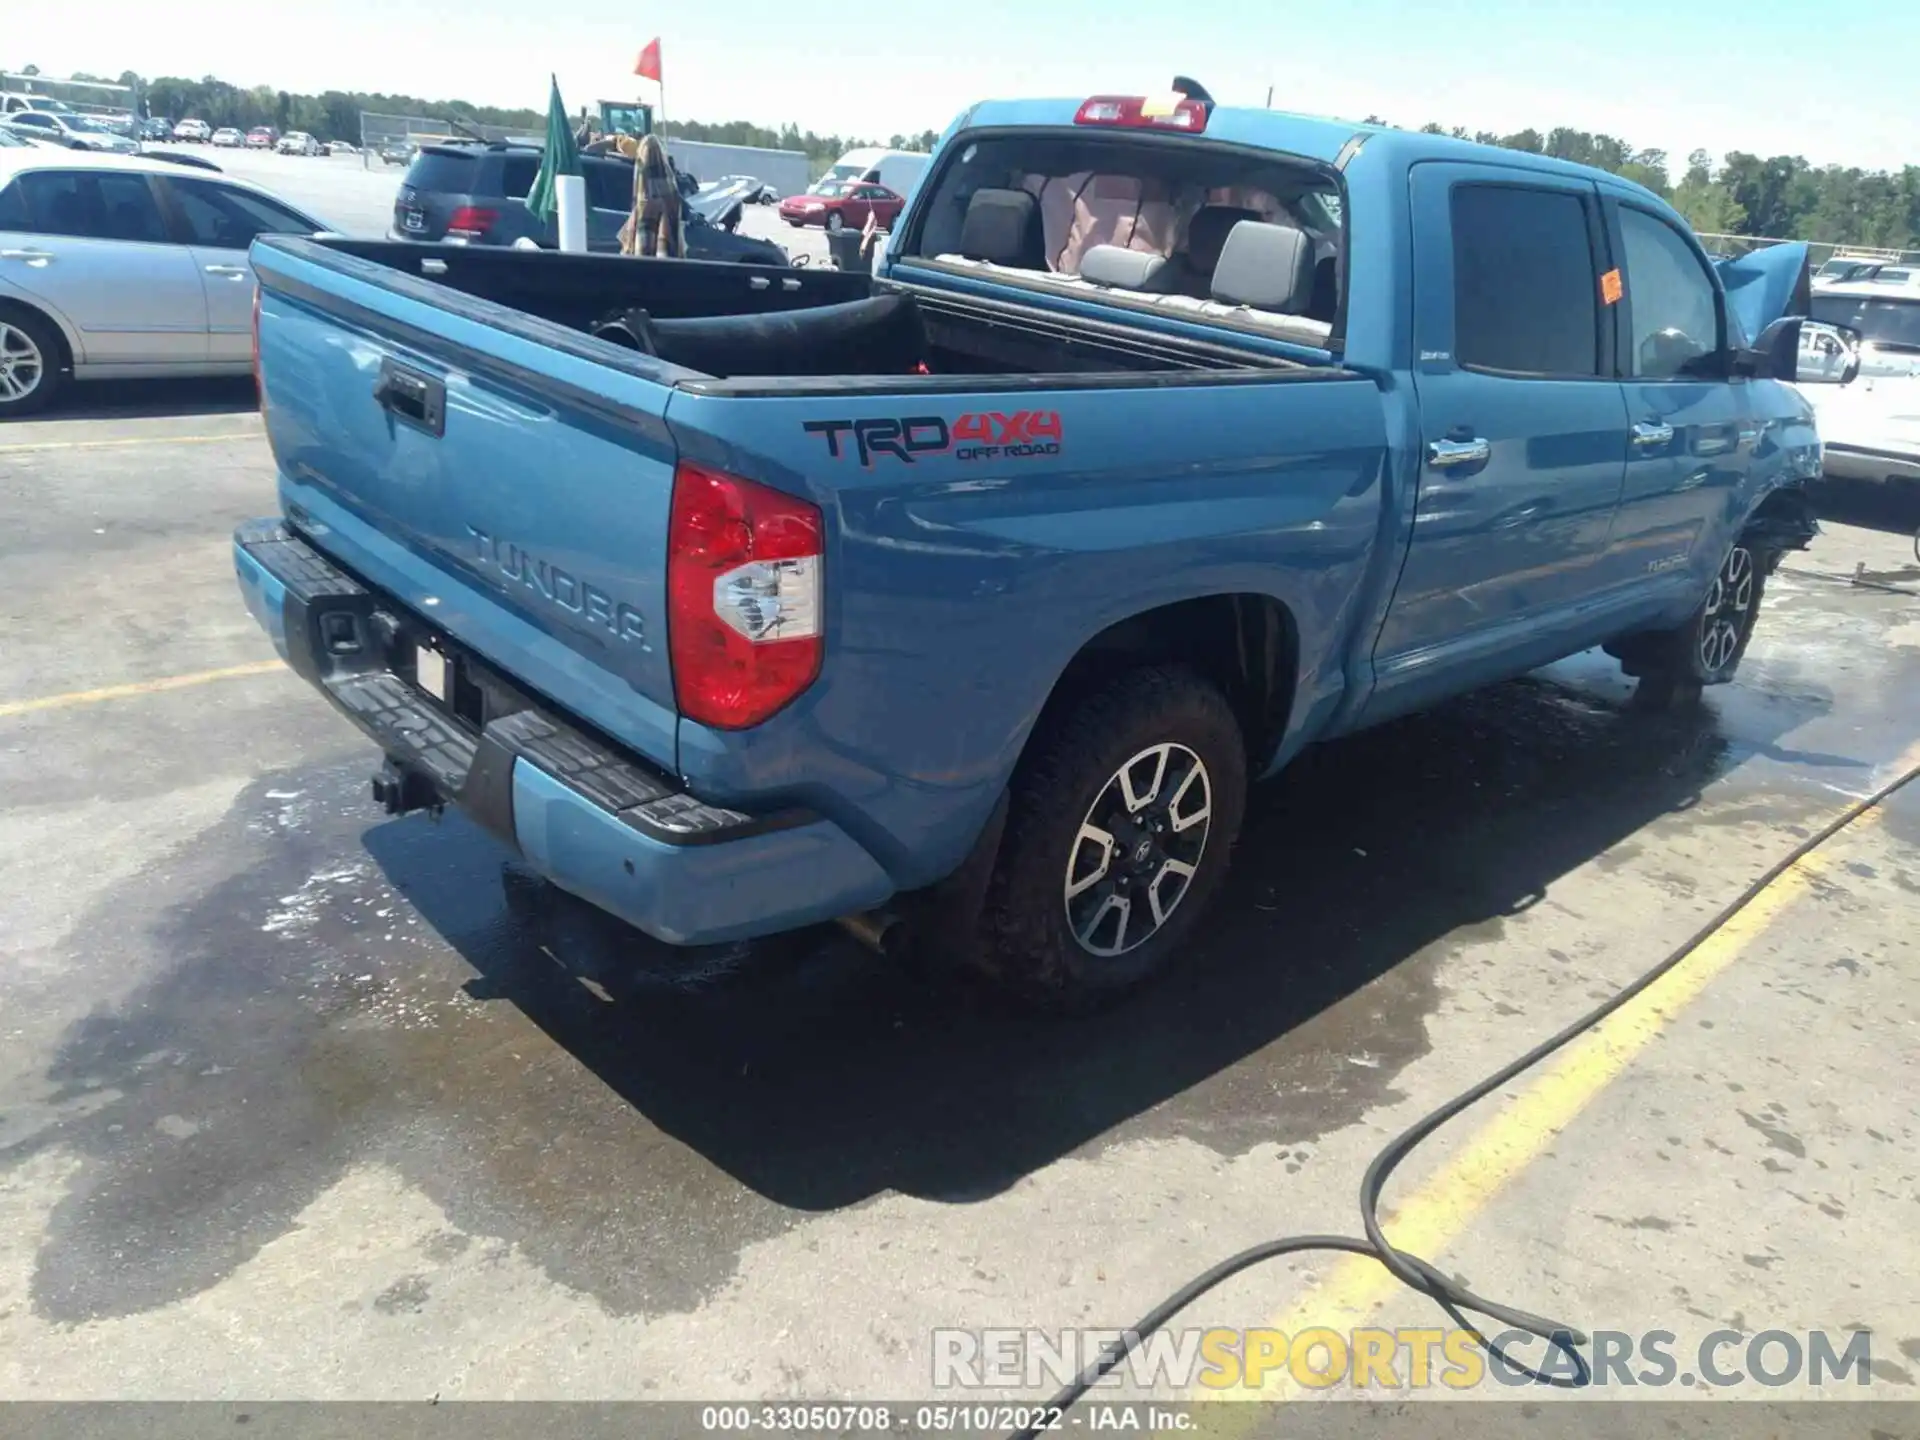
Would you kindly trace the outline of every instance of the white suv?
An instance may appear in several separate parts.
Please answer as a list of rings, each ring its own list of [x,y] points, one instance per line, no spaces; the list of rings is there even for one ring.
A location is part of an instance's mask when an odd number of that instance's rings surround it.
[[[1812,318],[1852,328],[1861,334],[1859,376],[1849,384],[1807,386],[1802,392],[1813,406],[1824,449],[1826,475],[1835,478],[1920,486],[1920,285],[1871,280],[1825,285],[1813,291]]]

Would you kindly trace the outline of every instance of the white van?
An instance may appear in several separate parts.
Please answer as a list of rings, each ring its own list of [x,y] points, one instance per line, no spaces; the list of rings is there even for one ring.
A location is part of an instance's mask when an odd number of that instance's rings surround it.
[[[821,176],[815,187],[831,182],[863,181],[880,184],[905,197],[925,170],[931,158],[927,153],[871,148],[848,151]]]

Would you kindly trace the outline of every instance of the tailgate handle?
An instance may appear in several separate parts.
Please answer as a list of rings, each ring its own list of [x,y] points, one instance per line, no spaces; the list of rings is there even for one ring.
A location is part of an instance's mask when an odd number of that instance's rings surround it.
[[[375,401],[398,418],[437,437],[443,437],[445,426],[445,387],[443,382],[386,358],[382,361],[379,378],[373,390]]]

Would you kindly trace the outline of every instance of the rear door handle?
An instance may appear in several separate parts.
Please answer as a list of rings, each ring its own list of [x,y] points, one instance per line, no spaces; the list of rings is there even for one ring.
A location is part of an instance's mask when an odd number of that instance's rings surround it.
[[[1666,445],[1674,439],[1675,431],[1671,424],[1640,422],[1632,426],[1632,440],[1635,447],[1650,448]]]
[[[250,273],[247,267],[223,264],[211,264],[204,267],[206,274],[238,279],[247,277]]]
[[[399,419],[438,438],[445,436],[445,385],[440,380],[405,366],[389,357],[382,360],[380,374],[373,391],[376,402]]]
[[[1427,449],[1428,464],[1434,468],[1445,469],[1483,463],[1491,458],[1491,445],[1486,439],[1477,437],[1465,440],[1440,439],[1429,442]]]

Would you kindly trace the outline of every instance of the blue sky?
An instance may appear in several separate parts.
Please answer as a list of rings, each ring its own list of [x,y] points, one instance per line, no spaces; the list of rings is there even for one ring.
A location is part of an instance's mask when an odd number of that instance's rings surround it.
[[[1203,81],[1223,102],[1263,104],[1270,84],[1278,107],[1359,119],[1371,111],[1408,126],[1431,120],[1499,131],[1560,124],[1615,133],[1643,147],[1798,153],[1812,160],[1886,168],[1920,161],[1920,4],[1865,0],[1825,10],[1784,0],[1620,0],[1574,7],[1549,0],[1267,0],[1266,4],[1149,0],[971,0],[941,7],[895,0],[693,0],[674,6],[595,0],[325,0],[261,11],[204,9],[197,20],[152,0],[96,0],[83,6],[9,3],[0,33],[0,69],[36,62],[44,71],[206,75],[294,90],[365,89],[543,106],[550,69],[571,106],[637,91],[632,58],[650,36],[663,37],[669,115],[714,120],[738,118],[878,136],[941,127],[976,97],[1162,89],[1175,69]]]

